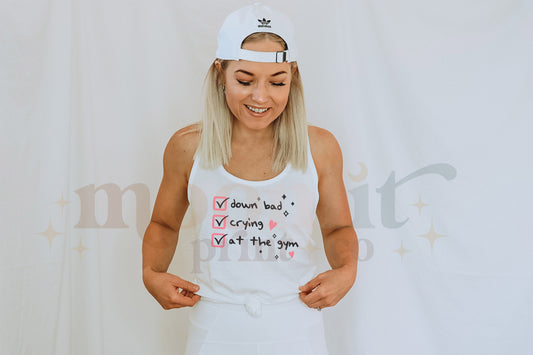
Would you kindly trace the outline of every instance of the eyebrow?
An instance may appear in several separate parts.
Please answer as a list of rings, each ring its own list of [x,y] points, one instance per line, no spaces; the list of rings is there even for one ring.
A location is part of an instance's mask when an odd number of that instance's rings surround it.
[[[244,70],[239,69],[241,70],[237,70],[236,72],[241,72],[248,75],[253,76],[254,74]],[[277,76],[281,74],[285,74],[288,72],[284,71],[281,71],[271,75],[272,76]]]

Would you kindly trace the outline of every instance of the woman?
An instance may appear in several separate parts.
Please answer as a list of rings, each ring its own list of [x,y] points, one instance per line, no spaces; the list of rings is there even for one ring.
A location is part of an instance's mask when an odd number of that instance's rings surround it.
[[[342,175],[342,155],[336,140],[327,130],[306,125],[301,80],[297,65],[292,23],[283,15],[257,3],[238,10],[227,17],[219,33],[217,54],[206,78],[206,108],[201,123],[181,129],[172,136],[164,152],[164,173],[151,220],[143,239],[143,280],[148,290],[165,309],[191,307],[186,354],[327,354],[321,309],[333,306],[349,291],[356,279],[358,247],[356,234],[352,225]],[[196,224],[197,236],[195,262],[195,281],[191,282],[166,272],[174,254],[183,217],[189,206]],[[320,224],[326,256],[332,269],[317,275],[309,254],[313,219],[316,215]]]

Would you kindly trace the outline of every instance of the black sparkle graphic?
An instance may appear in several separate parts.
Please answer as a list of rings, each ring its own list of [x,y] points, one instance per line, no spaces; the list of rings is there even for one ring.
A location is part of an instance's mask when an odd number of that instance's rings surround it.
[[[280,257],[277,255],[275,255],[275,258],[278,259]]]
[[[286,197],[285,193],[284,195],[283,193],[282,198],[285,199]]]
[[[275,234],[273,234],[273,238],[276,238],[278,236]]]
[[[296,204],[293,202],[291,202],[291,205],[294,206]]]
[[[286,215],[284,216],[287,217],[289,213],[286,211],[282,214]]]
[[[259,201],[262,199],[259,197],[256,199]]]

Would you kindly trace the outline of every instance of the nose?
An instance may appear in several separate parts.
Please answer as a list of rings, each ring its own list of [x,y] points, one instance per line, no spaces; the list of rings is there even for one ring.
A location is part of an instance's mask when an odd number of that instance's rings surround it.
[[[252,97],[252,99],[259,104],[267,103],[269,94],[268,89],[265,84],[259,83],[253,88]]]

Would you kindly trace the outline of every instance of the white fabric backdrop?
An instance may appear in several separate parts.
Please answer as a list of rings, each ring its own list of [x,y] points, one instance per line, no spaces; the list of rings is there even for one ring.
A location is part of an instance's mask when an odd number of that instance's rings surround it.
[[[344,152],[346,185],[360,242],[360,262],[357,284],[337,306],[323,310],[331,355],[432,354],[533,354],[533,241],[531,229],[533,126],[533,2],[528,0],[406,1],[381,0],[269,1],[270,6],[283,10],[296,22],[309,122],[334,132]],[[249,1],[233,1],[7,0],[0,2],[1,227],[0,246],[0,354],[182,354],[187,309],[164,311],[145,290],[141,278],[141,243],[162,175],[162,154],[169,137],[179,128],[198,119],[202,81],[216,50],[216,34],[226,14]],[[191,269],[191,230],[186,219],[171,271],[187,279]],[[316,252],[324,269],[328,267],[322,250]]]

